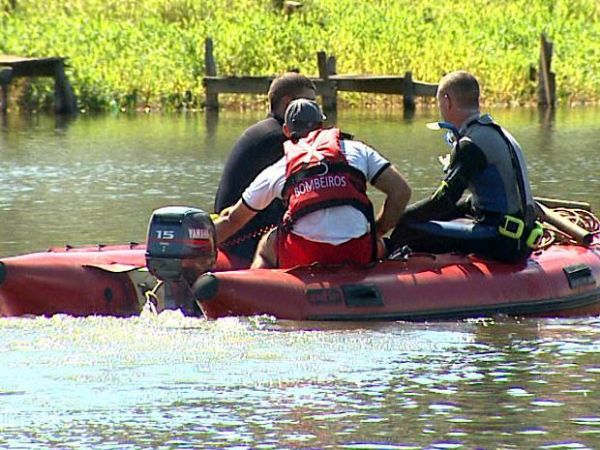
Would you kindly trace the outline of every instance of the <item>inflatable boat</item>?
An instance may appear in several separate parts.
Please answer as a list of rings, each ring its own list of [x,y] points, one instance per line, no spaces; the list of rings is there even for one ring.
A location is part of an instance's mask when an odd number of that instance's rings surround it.
[[[104,315],[117,316],[129,316],[139,314],[148,300],[147,293],[153,290],[160,283],[147,269],[145,244],[132,243],[121,245],[95,245],[80,247],[67,246],[59,248],[51,248],[46,251],[8,257],[0,259],[0,316],[9,317],[13,316],[66,314],[76,316]],[[249,266],[247,262],[231,257],[223,252],[219,252],[214,270],[230,270]],[[156,305],[159,310],[178,305],[164,305],[162,291],[152,298],[160,303]]]
[[[586,248],[570,245],[556,245],[534,255],[521,265],[505,264],[477,258],[471,255],[446,254],[440,255],[421,254],[409,255],[403,261],[384,261],[367,268],[347,267],[299,267],[287,270],[240,270],[203,274],[194,285],[195,295],[205,316],[211,318],[268,314],[281,319],[301,320],[421,320],[457,319],[504,314],[514,316],[579,316],[600,314],[600,249]]]
[[[100,315],[129,316],[138,314],[149,305],[157,310],[178,308],[191,315],[202,315],[210,319],[231,316],[269,315],[280,319],[299,320],[447,320],[503,314],[517,316],[583,316],[600,314],[600,235],[596,234],[582,246],[572,243],[551,245],[534,253],[528,260],[520,264],[506,264],[462,254],[402,254],[395,260],[382,261],[367,267],[314,265],[287,269],[247,269],[248,262],[234,259],[224,252],[215,252],[213,227],[208,214],[194,208],[168,207],[156,211],[150,220],[147,244],[53,249],[43,252],[0,259],[0,316],[71,314],[75,316]]]

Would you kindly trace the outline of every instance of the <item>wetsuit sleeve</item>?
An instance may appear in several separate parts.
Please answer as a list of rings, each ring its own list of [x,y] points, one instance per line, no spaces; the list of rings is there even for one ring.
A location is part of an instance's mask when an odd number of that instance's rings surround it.
[[[243,192],[260,172],[283,156],[283,142],[287,139],[283,133],[281,125],[277,119],[270,117],[253,125],[246,130],[235,143],[226,161],[215,198],[215,212],[220,213],[224,208],[234,205],[240,198]]]
[[[487,165],[487,159],[481,149],[469,139],[462,139],[454,154],[451,158],[446,177],[440,187],[434,194],[434,196],[440,196],[442,201],[454,204],[459,200],[464,192],[473,176],[477,173],[485,169]]]
[[[473,176],[487,167],[487,160],[482,150],[469,139],[463,139],[451,156],[450,164],[446,172],[446,176],[437,189],[430,197],[410,205],[407,209],[403,219],[411,221],[417,221],[437,219],[444,220],[457,208],[457,202],[459,201]]]

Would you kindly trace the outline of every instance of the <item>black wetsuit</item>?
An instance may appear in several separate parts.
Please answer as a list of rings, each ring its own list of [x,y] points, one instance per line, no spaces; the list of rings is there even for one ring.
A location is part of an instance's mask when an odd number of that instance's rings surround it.
[[[505,221],[505,213],[521,218],[519,192],[516,187],[517,183],[516,174],[512,164],[508,142],[496,129],[490,126],[492,119],[486,115],[466,126],[465,138],[461,138],[451,154],[450,163],[440,188],[430,197],[410,205],[388,241],[388,247],[393,251],[407,244],[413,251],[440,253],[456,251],[477,254],[503,261],[521,260],[531,254],[531,249],[524,245],[524,239],[507,238],[498,232],[498,227]],[[467,189],[473,194],[470,199],[462,200],[462,195]],[[468,220],[455,221],[464,218]]]
[[[219,213],[224,209],[237,203],[243,192],[260,172],[283,157],[283,143],[286,139],[282,129],[283,120],[271,114],[267,118],[249,127],[241,136],[235,144],[226,162],[215,199],[215,212]],[[265,230],[281,221],[284,209],[281,201],[277,199],[267,208],[261,211],[240,230],[223,243],[222,247],[230,253],[245,259],[251,259],[254,255],[259,239]]]

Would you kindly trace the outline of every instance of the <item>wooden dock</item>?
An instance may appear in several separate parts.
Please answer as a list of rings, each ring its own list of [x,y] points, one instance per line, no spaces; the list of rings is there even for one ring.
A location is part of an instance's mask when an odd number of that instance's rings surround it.
[[[317,53],[318,77],[308,77],[313,81],[322,100],[323,109],[331,112],[337,110],[338,92],[347,92],[398,95],[402,96],[405,113],[414,111],[417,97],[435,98],[438,84],[414,81],[410,70],[401,75],[338,75],[336,68],[336,58],[322,51]],[[55,90],[55,112],[59,114],[73,114],[77,112],[77,102],[73,90],[65,73],[65,57],[32,58],[9,55],[0,55],[0,112],[7,112],[10,86],[15,77],[53,77]],[[212,39],[205,39],[205,76],[202,80],[206,95],[205,106],[207,110],[219,110],[219,95],[224,93],[247,94],[266,94],[272,81],[276,76],[218,76],[216,62],[214,56]],[[556,86],[555,75],[551,70],[553,44],[542,34],[541,39],[539,65],[537,70],[530,66],[530,80],[538,79],[537,100],[538,105],[553,108],[556,101]]]
[[[10,85],[15,78],[22,77],[50,77],[54,78],[55,95],[55,112],[59,114],[73,114],[77,112],[77,106],[76,99],[71,86],[65,73],[65,58],[61,57],[30,58],[11,55],[0,55],[0,110],[6,113],[8,106],[8,96]]]
[[[335,111],[337,107],[337,92],[350,92],[399,95],[403,96],[403,104],[405,111],[410,112],[415,109],[415,97],[435,97],[437,89],[437,84],[417,81],[413,80],[411,71],[407,71],[402,75],[338,75],[336,69],[336,58],[332,56],[327,56],[325,52],[317,52],[318,77],[309,77],[315,84],[318,93],[322,98],[323,109],[331,111]],[[213,41],[209,37],[205,41],[205,75],[203,82],[206,93],[206,100],[205,105],[208,110],[219,110],[218,95],[224,93],[255,94],[267,94],[270,83],[276,76],[217,76],[217,66],[213,52]],[[537,80],[537,104],[541,107],[554,108],[556,101],[556,88],[555,75],[551,70],[551,64],[553,49],[553,45],[543,33],[540,40],[540,53],[538,69],[530,67],[530,77],[532,81]]]
[[[330,111],[337,109],[337,92],[349,92],[403,95],[403,105],[406,111],[415,110],[415,97],[435,97],[437,89],[437,84],[413,81],[411,72],[407,71],[403,76],[393,75],[337,75],[336,70],[336,59],[332,56],[327,56],[325,52],[317,52],[317,63],[319,70],[319,77],[309,77],[315,84],[318,93],[322,98],[323,109]],[[255,94],[266,94],[271,82],[276,76],[217,76],[217,66],[213,53],[213,44],[210,38],[205,40],[205,62],[206,74],[202,81],[206,92],[206,108],[210,110],[219,110],[218,95],[224,93]]]

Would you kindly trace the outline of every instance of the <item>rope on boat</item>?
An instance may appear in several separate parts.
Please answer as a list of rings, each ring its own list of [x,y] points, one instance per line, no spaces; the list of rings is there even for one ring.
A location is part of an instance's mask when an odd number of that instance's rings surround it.
[[[232,238],[221,244],[221,247],[227,248],[228,247],[233,247],[238,245],[248,240],[261,237],[267,233],[271,230],[277,226],[275,225],[267,225],[252,232],[233,238]]]
[[[558,207],[551,210],[588,232],[594,235],[600,235],[600,220],[591,212],[587,210]],[[542,250],[547,248],[554,244],[563,244],[582,245],[568,234],[549,223],[545,221],[543,222],[544,234],[537,250]],[[253,238],[260,237],[269,232],[276,225],[268,225],[252,232],[231,239],[222,244],[222,247],[233,247]],[[596,239],[590,246],[600,246],[600,242]],[[158,286],[153,291],[158,290]],[[152,295],[147,292],[147,295]]]
[[[146,301],[146,305],[148,305],[155,314],[159,305],[159,299],[157,293],[160,288],[163,284],[163,280],[157,280],[157,282],[153,289],[145,291],[144,294]]]
[[[591,212],[587,210],[563,207],[558,207],[550,209],[555,213],[596,237],[600,235],[600,220]],[[543,222],[544,234],[537,248],[539,250],[543,250],[554,244],[562,244],[583,245],[570,235],[546,221]],[[267,225],[254,231],[228,240],[220,245],[225,248],[236,246],[250,239],[261,237],[277,225]],[[161,285],[157,285],[152,291],[147,291],[145,295],[157,299],[155,292]],[[600,247],[600,240],[595,239],[589,246],[596,247]]]
[[[600,235],[600,220],[594,214],[589,211],[581,209],[558,208],[554,208],[553,211],[569,221],[575,224],[581,228],[594,235]],[[582,245],[573,238],[573,237],[547,222],[543,222],[544,234],[538,249],[545,249],[554,244],[563,244]],[[589,246],[600,246],[600,242],[596,241]]]

